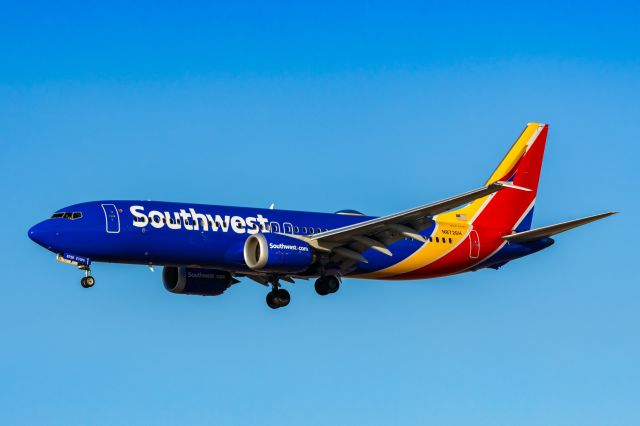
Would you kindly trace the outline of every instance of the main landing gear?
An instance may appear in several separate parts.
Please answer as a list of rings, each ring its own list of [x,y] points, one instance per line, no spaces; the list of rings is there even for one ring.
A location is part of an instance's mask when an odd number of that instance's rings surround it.
[[[335,276],[328,275],[330,276],[324,276],[317,279],[315,283],[315,290],[319,295],[323,296],[334,293],[339,290],[340,284],[340,280]]]
[[[92,287],[95,283],[95,281],[94,277],[90,275],[92,273],[91,272],[90,268],[86,267],[87,268],[79,268],[84,270],[85,271],[85,275],[86,276],[81,279],[81,284],[83,288],[88,288]]]
[[[277,278],[271,281],[272,290],[266,295],[266,304],[272,309],[276,309],[287,306],[290,303],[291,297],[288,291],[282,288]],[[315,289],[318,294],[323,296],[334,293],[340,288],[340,281],[337,276],[327,275],[317,279],[315,283]]]
[[[269,292],[266,297],[266,302],[268,306],[272,309],[276,309],[287,306],[290,302],[291,298],[290,293],[286,290],[281,288],[279,283],[276,279],[272,284],[272,291]]]

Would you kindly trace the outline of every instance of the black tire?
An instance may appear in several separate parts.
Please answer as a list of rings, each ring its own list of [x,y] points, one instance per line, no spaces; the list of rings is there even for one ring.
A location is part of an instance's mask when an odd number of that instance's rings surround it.
[[[87,276],[86,278],[85,276],[85,283],[87,288],[88,288],[92,287],[95,283],[95,279],[91,276]]]
[[[315,288],[316,293],[322,296],[325,296],[329,294],[329,292],[324,281],[326,280],[324,278],[320,278],[315,281],[314,289]]]
[[[326,276],[324,282],[325,280],[325,287],[329,294],[330,293],[334,293],[338,291],[340,286],[340,282],[338,278],[334,276]]]
[[[86,281],[86,277],[83,277],[81,280],[81,284],[83,288],[88,288],[87,282]]]
[[[268,306],[272,309],[276,309],[280,307],[280,306],[276,301],[275,295],[273,291],[271,292],[269,292],[266,297],[266,302]]]
[[[277,289],[275,293],[275,298],[280,308],[288,305],[290,302],[291,298],[290,294],[287,290],[283,289]]]
[[[315,290],[319,295],[323,296],[334,293],[338,290],[340,286],[340,282],[338,278],[334,276],[323,276],[325,277],[318,278],[315,283]]]

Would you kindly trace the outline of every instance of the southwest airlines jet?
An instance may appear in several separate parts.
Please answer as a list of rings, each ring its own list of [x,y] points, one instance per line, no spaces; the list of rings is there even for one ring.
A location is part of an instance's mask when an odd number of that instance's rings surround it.
[[[548,129],[547,124],[529,123],[483,187],[453,197],[382,217],[367,216],[353,210],[325,213],[167,202],[107,200],[77,204],[58,210],[48,219],[32,227],[27,233],[32,240],[56,254],[58,261],[76,266],[85,272],[80,284],[87,289],[95,284],[90,269],[92,262],[104,262],[163,266],[162,278],[165,288],[172,293],[209,296],[219,296],[243,276],[271,288],[266,298],[269,307],[274,309],[289,305],[290,293],[282,287],[282,282],[315,279],[315,291],[322,296],[337,292],[343,277],[390,280],[426,279],[490,268],[497,269],[511,261],[545,249],[554,243],[553,235],[614,214],[610,212],[531,230],[532,219]]]

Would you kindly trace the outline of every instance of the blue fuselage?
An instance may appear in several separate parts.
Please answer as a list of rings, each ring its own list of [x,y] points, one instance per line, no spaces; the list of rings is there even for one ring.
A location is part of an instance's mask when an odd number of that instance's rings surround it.
[[[140,201],[115,201],[111,200],[77,204],[58,210],[54,216],[63,216],[45,220],[29,230],[29,237],[52,252],[77,255],[89,258],[93,261],[153,265],[180,265],[241,271],[249,270],[243,258],[243,247],[248,236],[261,232],[278,232],[300,235],[307,235],[368,220],[371,216],[308,212],[166,202]],[[353,273],[364,273],[392,263],[392,259],[370,250],[366,255],[371,259],[369,264],[364,264]],[[393,244],[395,258],[411,254],[420,244],[411,240],[402,240]],[[421,233],[428,236],[431,230],[427,229]]]
[[[75,204],[59,210],[52,217],[32,227],[29,231],[30,238],[47,249],[69,260],[84,262],[96,262],[195,267],[224,270],[239,273],[251,271],[245,260],[244,251],[247,238],[254,234],[271,232],[305,236],[373,219],[371,216],[348,214],[322,213],[152,201],[116,201],[110,200]],[[341,274],[352,276],[365,275],[389,268],[412,256],[422,247],[422,243],[406,237],[388,246],[393,255],[389,256],[371,249],[361,253],[368,261],[358,263]],[[508,245],[482,261],[470,259],[467,255],[452,263],[447,271],[421,275],[411,278],[425,278],[504,264],[510,260],[530,254],[548,246],[553,240],[546,239],[538,243]],[[426,238],[433,236],[434,248],[438,246],[437,237],[444,227],[436,221],[418,233]],[[320,271],[316,265],[295,275],[314,276],[323,274],[332,269],[339,271],[339,266],[325,263]],[[377,276],[383,279],[397,279],[392,276]],[[441,237],[441,244],[448,240]]]

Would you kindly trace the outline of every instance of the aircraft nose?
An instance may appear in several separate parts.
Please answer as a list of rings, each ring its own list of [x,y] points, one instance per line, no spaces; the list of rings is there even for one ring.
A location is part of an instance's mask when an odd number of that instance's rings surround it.
[[[29,238],[33,241],[42,246],[46,248],[50,247],[52,242],[53,232],[50,228],[46,222],[42,222],[35,225],[29,229],[28,234]]]

